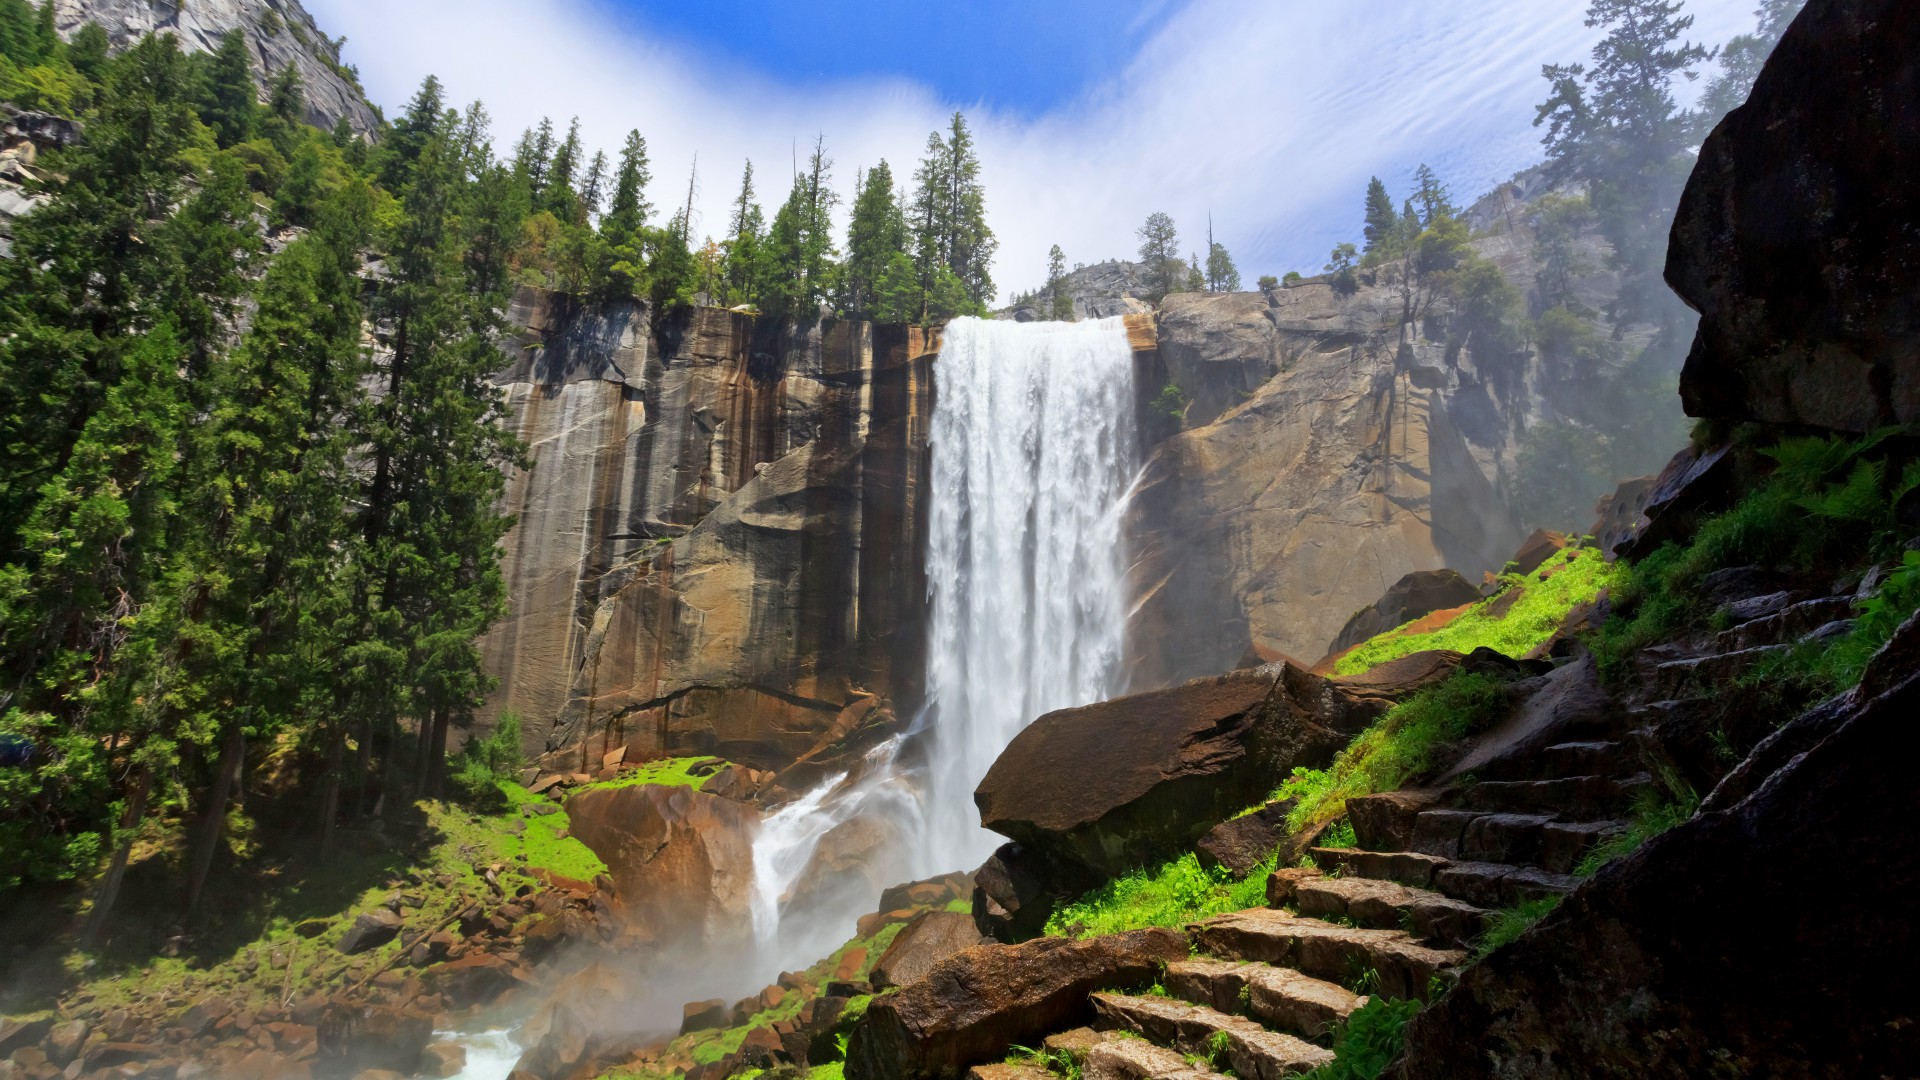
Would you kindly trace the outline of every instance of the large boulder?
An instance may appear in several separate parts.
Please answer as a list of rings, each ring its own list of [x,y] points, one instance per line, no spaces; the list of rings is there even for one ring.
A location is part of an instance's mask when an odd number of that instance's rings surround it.
[[[1102,878],[1114,877],[1159,858],[1186,850],[1212,826],[1259,802],[1297,766],[1322,767],[1353,732],[1382,709],[1359,707],[1333,684],[1283,663],[1190,681],[1182,686],[1049,713],[1022,730],[1002,753],[974,793],[983,824],[1044,859]]]
[[[622,930],[640,939],[684,943],[734,941],[751,932],[752,842],[759,816],[752,807],[685,787],[635,786],[590,789],[570,798],[566,805],[571,834],[607,863],[617,899]]]
[[[1354,614],[1327,648],[1328,655],[1343,652],[1376,636],[1438,611],[1475,603],[1482,599],[1479,589],[1456,571],[1443,569],[1408,573],[1396,582],[1378,601]]]
[[[1405,1057],[1386,1074],[1394,1080],[1744,1075],[1851,1077],[1920,1075],[1920,1039],[1914,1035],[1920,992],[1912,898],[1920,887],[1920,836],[1910,826],[1920,812],[1920,792],[1911,781],[1912,718],[1920,713],[1920,679],[1912,656],[1920,620],[1910,620],[1874,664],[1881,669],[1864,687],[1893,686],[1870,700],[1865,692],[1813,712],[1790,741],[1798,752],[1754,756],[1781,766],[1738,801],[1715,796],[1700,814],[1605,869],[1532,930],[1466,972],[1457,986],[1410,1024]]]
[[[433,1035],[433,1017],[427,1013],[389,1005],[367,1004],[334,1004],[326,1009],[317,1026],[317,1045],[322,1065],[331,1073],[348,1077],[369,1069],[388,1070],[407,1077],[414,1074]]]
[[[1903,0],[1813,0],[1790,26],[1743,107],[1728,115],[1706,141],[1675,218],[1667,268],[1667,280],[1703,317],[1680,383],[1688,413],[1859,432],[1920,419],[1920,302],[1920,137],[1920,8]]]
[[[1149,929],[1079,941],[1049,937],[1014,946],[994,945],[971,948],[936,965],[924,979],[894,993],[875,998],[849,1039],[845,1072],[848,1080],[909,1080],[959,1077],[972,1064],[1000,1060],[1012,1045],[1035,1045],[1044,1036],[1091,1020],[1090,992],[1102,989],[1140,989],[1155,983],[1164,965],[1189,955],[1185,935],[1167,929]]]
[[[984,942],[970,914],[940,910],[922,913],[906,924],[872,968],[871,982],[877,991],[909,985],[924,977],[941,961]]]

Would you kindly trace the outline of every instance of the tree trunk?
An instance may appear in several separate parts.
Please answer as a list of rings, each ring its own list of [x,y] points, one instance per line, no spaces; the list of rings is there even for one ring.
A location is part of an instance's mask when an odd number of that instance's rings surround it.
[[[189,919],[196,913],[219,841],[223,833],[228,805],[234,786],[235,778],[243,765],[245,741],[243,726],[231,722],[223,739],[212,787],[207,796],[192,853],[186,903],[186,914]]]
[[[423,793],[430,797],[439,797],[445,772],[446,753],[450,722],[449,711],[443,708],[435,711],[432,736],[428,745],[428,768],[426,786]]]
[[[151,770],[139,766],[120,825],[121,835],[108,870],[102,879],[85,931],[87,943],[97,942],[115,905],[129,860],[135,831],[143,820],[153,781]]]
[[[343,764],[343,733],[336,728],[331,734],[328,754],[327,777],[323,795],[321,812],[322,830],[319,853],[320,862],[330,861],[333,853],[336,825],[340,804],[341,771]]]

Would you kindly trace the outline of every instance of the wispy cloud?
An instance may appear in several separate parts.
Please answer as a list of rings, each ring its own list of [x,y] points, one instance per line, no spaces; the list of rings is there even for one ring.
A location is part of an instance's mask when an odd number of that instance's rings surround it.
[[[1577,0],[1461,0],[1443,5],[1403,0],[1337,5],[1299,0],[1192,0],[1170,14],[1133,56],[1115,56],[1111,76],[1088,87],[1077,100],[1034,120],[999,114],[976,103],[943,101],[910,79],[785,83],[654,38],[582,0],[306,0],[322,27],[350,38],[348,49],[374,99],[394,114],[428,71],[440,75],[454,101],[485,100],[503,145],[542,116],[579,117],[588,142],[614,150],[630,127],[646,134],[654,157],[656,206],[679,205],[696,153],[701,173],[695,203],[700,231],[721,232],[743,160],[753,158],[768,211],[785,197],[790,160],[824,133],[843,189],[850,189],[856,169],[886,157],[900,174],[910,172],[930,132],[954,107],[965,109],[979,134],[991,223],[1003,241],[995,278],[1009,291],[1038,283],[1049,245],[1059,243],[1074,262],[1130,255],[1138,222],[1157,209],[1174,215],[1190,248],[1202,247],[1207,215],[1248,276],[1318,267],[1334,242],[1356,238],[1363,185],[1376,173],[1398,191],[1417,164],[1428,161],[1464,196],[1478,193],[1539,158],[1532,106],[1542,95],[1541,64],[1584,58],[1594,39]],[[1714,44],[1751,26],[1753,0],[1692,0],[1696,39]]]

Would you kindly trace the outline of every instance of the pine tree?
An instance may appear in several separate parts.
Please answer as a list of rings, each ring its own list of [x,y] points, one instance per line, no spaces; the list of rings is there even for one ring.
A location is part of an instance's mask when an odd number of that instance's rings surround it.
[[[762,209],[755,201],[752,164],[750,160],[745,163],[740,190],[733,203],[728,229],[729,238],[723,242],[724,260],[722,275],[727,303],[733,305],[755,302],[760,295],[760,275],[765,224]]]
[[[91,82],[99,84],[105,80],[109,53],[109,40],[105,30],[95,23],[89,21],[76,30],[67,47],[69,61],[77,71]]]
[[[646,139],[635,129],[629,132],[622,150],[611,203],[601,223],[602,236],[616,248],[633,240],[653,210],[645,198],[645,190],[651,180]]]
[[[381,146],[379,173],[381,184],[391,192],[399,193],[410,183],[417,162],[428,144],[443,134],[444,91],[438,79],[429,74],[411,101],[402,120],[389,131]]]
[[[546,186],[539,204],[563,222],[577,221],[581,160],[583,151],[580,133],[580,121],[576,116],[572,121],[567,135],[555,151],[546,174]]]
[[[1721,72],[1713,78],[1703,96],[1700,109],[1706,123],[1712,123],[1744,103],[1761,69],[1790,24],[1804,6],[1806,0],[1762,0],[1762,6],[1754,12],[1759,21],[1754,33],[1733,37],[1720,49]]]
[[[1460,210],[1451,202],[1451,193],[1431,167],[1423,163],[1416,172],[1414,180],[1415,192],[1413,200],[1420,210],[1419,220],[1423,228],[1431,227],[1444,217],[1457,217]]]
[[[826,157],[823,138],[818,138],[805,171],[796,176],[788,200],[776,214],[764,246],[767,272],[762,281],[762,310],[784,318],[809,318],[826,296],[831,282],[834,252],[831,235],[831,211],[839,197],[831,190],[831,159]]]
[[[1391,257],[1399,237],[1400,219],[1384,183],[1376,176],[1370,179],[1365,202],[1365,226],[1364,233],[1367,255],[1373,255],[1377,252],[1380,257]]]
[[[1050,314],[1055,321],[1070,321],[1073,316],[1073,297],[1065,287],[1066,265],[1063,250],[1056,244],[1050,248],[1048,260],[1047,283],[1047,292],[1050,302]]]
[[[1180,288],[1184,282],[1184,266],[1177,256],[1178,238],[1173,220],[1166,213],[1154,212],[1136,233],[1141,242],[1138,252],[1142,267],[1142,275],[1151,299],[1156,302]]]
[[[1209,224],[1209,255],[1206,262],[1206,289],[1212,292],[1238,292],[1241,288],[1241,275],[1225,246],[1212,239],[1211,221]]]
[[[543,118],[537,128],[525,131],[515,147],[515,170],[524,180],[531,197],[537,201],[544,196],[553,152],[553,126],[550,118]]]
[[[250,65],[250,56],[244,33],[237,28],[226,33],[210,60],[207,73],[206,98],[200,110],[205,122],[212,128],[221,147],[229,147],[249,139],[254,129],[257,106],[257,96]]]
[[[872,317],[878,283],[897,254],[905,254],[908,243],[908,230],[904,214],[897,203],[892,171],[884,159],[866,173],[860,182],[848,230],[847,255],[842,279],[843,305],[849,315],[859,318]]]
[[[912,208],[912,225],[915,235],[915,262],[926,298],[925,317],[938,320],[959,314],[983,312],[995,293],[989,269],[998,244],[985,220],[984,195],[979,179],[980,166],[971,133],[962,114],[955,111],[945,135],[937,131],[929,135],[925,157],[915,175],[917,186]],[[957,292],[967,298],[957,309],[948,301]],[[941,280],[944,273],[952,282]]]
[[[584,177],[580,200],[584,218],[591,219],[600,216],[608,170],[608,162],[604,151],[596,151]]]

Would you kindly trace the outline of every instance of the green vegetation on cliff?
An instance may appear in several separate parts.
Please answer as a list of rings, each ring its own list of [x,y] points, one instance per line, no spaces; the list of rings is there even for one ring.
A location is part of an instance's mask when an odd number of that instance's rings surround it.
[[[1341,657],[1334,668],[1337,675],[1354,675],[1386,662],[1420,651],[1447,650],[1465,653],[1484,647],[1517,659],[1550,640],[1576,608],[1594,603],[1613,580],[1616,572],[1596,548],[1571,548],[1549,559],[1538,571],[1528,575],[1508,574],[1501,579],[1501,590],[1436,631],[1409,634],[1404,627],[1368,640]]]
[[[1194,920],[1264,904],[1266,878],[1274,868],[1272,858],[1237,882],[1222,869],[1206,870],[1191,852],[1156,867],[1137,870],[1091,892],[1053,912],[1045,931],[1052,935],[1099,936],[1148,927],[1178,928]]]

